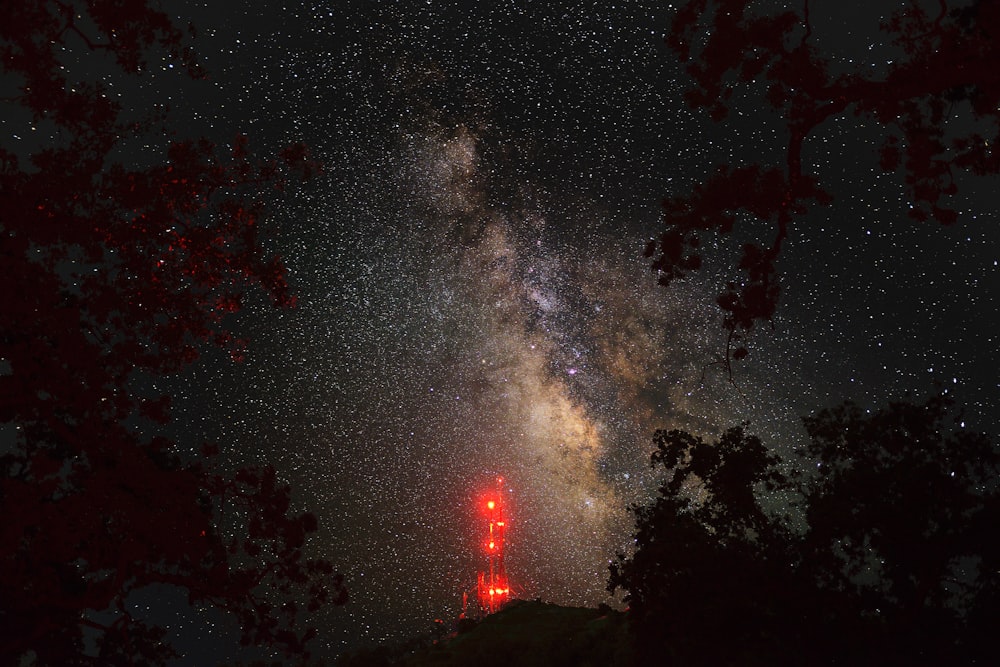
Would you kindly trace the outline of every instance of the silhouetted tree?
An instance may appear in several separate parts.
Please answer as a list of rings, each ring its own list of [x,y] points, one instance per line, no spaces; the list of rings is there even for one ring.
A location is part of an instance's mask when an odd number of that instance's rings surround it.
[[[670,28],[667,44],[683,61],[692,80],[685,99],[692,108],[707,110],[716,122],[726,119],[740,91],[757,90],[767,108],[762,113],[779,115],[785,144],[771,156],[764,147],[754,147],[760,157],[740,165],[722,165],[689,193],[665,199],[665,230],[645,248],[661,284],[667,285],[702,267],[701,243],[708,234],[727,234],[755,219],[771,230],[766,237],[745,244],[732,277],[717,299],[728,335],[724,363],[732,379],[732,360],[746,357],[745,335],[757,323],[773,319],[782,287],[776,264],[794,218],[831,199],[804,162],[803,146],[822,124],[850,112],[885,128],[879,154],[881,168],[887,172],[902,170],[910,206],[906,213],[917,222],[932,218],[945,225],[956,222],[958,211],[948,200],[958,192],[957,174],[994,175],[1000,171],[1000,73],[994,65],[1000,56],[1000,1],[990,0],[967,2],[897,3],[894,14],[881,26],[896,53],[880,62],[859,62],[849,67],[813,44],[808,0],[797,9],[776,9],[770,14],[750,0],[690,0],[681,4]]]
[[[303,626],[300,611],[346,599],[342,579],[327,561],[304,558],[303,544],[317,524],[312,514],[290,514],[290,492],[270,469],[246,468],[231,475],[223,474],[211,446],[194,457],[146,426],[169,421],[170,400],[137,379],[175,372],[194,360],[204,343],[222,346],[238,359],[244,345],[226,329],[225,315],[239,310],[244,290],[260,285],[279,307],[293,304],[279,258],[264,255],[259,237],[265,192],[313,169],[302,146],[289,147],[276,160],[253,159],[241,137],[223,152],[206,140],[168,141],[157,113],[133,119],[115,87],[90,72],[139,75],[148,69],[147,58],[172,63],[196,78],[203,72],[168,16],[140,0],[34,1],[5,3],[0,28],[0,60],[3,70],[2,114],[38,130],[26,137],[5,136],[0,151],[0,419],[4,425],[0,467],[0,663],[9,664],[32,652],[38,664],[160,664],[173,654],[163,630],[138,617],[128,602],[131,593],[154,583],[186,588],[192,605],[215,605],[237,614],[245,643],[268,644],[300,656],[315,630]],[[141,153],[129,148],[126,140],[147,136]]]
[[[844,600],[841,617],[830,619],[838,626],[864,619],[864,634],[870,642],[858,648],[882,665],[887,661],[909,664],[962,663],[994,653],[992,646],[986,652],[987,628],[981,621],[985,613],[995,619],[1000,581],[1000,542],[995,529],[1000,519],[1000,450],[992,437],[966,428],[962,417],[950,418],[952,403],[943,393],[923,403],[898,402],[870,415],[851,402],[803,419],[811,441],[799,455],[814,465],[817,473],[802,479],[808,530],[801,544],[802,560],[808,564],[811,579],[823,590]],[[882,661],[870,648],[882,649]]]
[[[790,479],[779,472],[781,461],[740,428],[729,429],[718,442],[709,443],[681,431],[657,432],[652,464],[666,468],[666,478],[653,504],[634,507],[637,529],[634,555],[619,555],[610,568],[609,591],[624,588],[641,660],[671,657],[679,664],[966,664],[991,656],[989,618],[995,618],[1000,580],[1000,542],[992,531],[1000,517],[1000,452],[989,437],[948,422],[950,402],[942,395],[921,404],[901,402],[869,415],[850,403],[805,419],[811,443],[798,454],[804,469]],[[805,528],[794,528],[787,514],[764,512],[759,501],[760,494],[795,495]]]
[[[780,613],[778,595],[788,588],[789,553],[776,553],[791,541],[787,528],[764,513],[753,494],[758,483],[774,490],[788,483],[773,467],[777,462],[757,438],[746,434],[741,426],[728,430],[718,442],[710,443],[682,431],[657,431],[651,463],[669,471],[653,504],[633,507],[637,526],[635,554],[627,558],[621,553],[611,567],[609,590],[626,589],[631,627],[639,640],[639,664],[753,664],[752,655],[770,659],[774,615]]]

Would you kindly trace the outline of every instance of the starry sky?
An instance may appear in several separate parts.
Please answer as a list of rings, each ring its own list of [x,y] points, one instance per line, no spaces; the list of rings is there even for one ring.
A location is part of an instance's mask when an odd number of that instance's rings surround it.
[[[872,408],[908,392],[923,398],[940,382],[965,407],[971,426],[996,432],[1000,426],[997,329],[1000,236],[991,184],[966,179],[961,220],[951,228],[909,222],[899,177],[880,175],[873,145],[879,129],[852,115],[826,125],[806,145],[810,167],[837,199],[796,222],[782,259],[783,297],[772,331],[756,332],[733,387],[713,363],[726,345],[715,300],[740,239],[710,239],[705,270],[668,290],[658,286],[641,249],[660,228],[660,199],[686,190],[720,163],[749,161],[781,148],[780,126],[751,94],[739,100],[733,117],[717,125],[682,104],[685,76],[662,40],[674,10],[666,3],[630,0],[593,2],[263,2],[232,5],[214,2],[170,3],[178,19],[198,26],[197,48],[212,79],[193,83],[158,74],[145,89],[150,99],[166,96],[187,132],[226,139],[244,131],[261,151],[304,140],[327,168],[322,177],[301,185],[272,206],[269,246],[284,256],[299,306],[282,312],[253,301],[233,325],[252,340],[245,363],[233,365],[210,353],[185,375],[173,379],[175,427],[186,441],[216,440],[230,460],[274,464],[295,490],[296,507],[316,513],[322,526],[309,547],[344,572],[353,599],[347,606],[322,612],[318,652],[331,657],[351,647],[398,641],[455,618],[480,566],[475,500],[503,474],[509,502],[508,571],[518,595],[571,606],[606,603],[607,564],[631,539],[630,503],[648,501],[656,485],[647,464],[655,428],[683,428],[707,437],[741,421],[786,456],[804,435],[799,417],[850,398]],[[817,39],[839,63],[879,61],[877,14],[852,19],[812,9]]]

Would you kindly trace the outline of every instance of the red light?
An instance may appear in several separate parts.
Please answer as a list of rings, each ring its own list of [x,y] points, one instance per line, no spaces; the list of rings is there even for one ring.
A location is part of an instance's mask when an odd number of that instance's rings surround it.
[[[495,478],[497,485],[495,491],[488,491],[477,498],[476,503],[481,509],[485,505],[486,512],[479,511],[481,519],[485,519],[483,527],[486,539],[479,543],[485,547],[485,552],[482,556],[486,561],[487,568],[478,572],[478,596],[481,610],[486,614],[492,614],[504,605],[513,594],[508,584],[504,562],[504,552],[506,548],[504,534],[506,509],[504,499],[504,490],[501,486],[503,478]]]

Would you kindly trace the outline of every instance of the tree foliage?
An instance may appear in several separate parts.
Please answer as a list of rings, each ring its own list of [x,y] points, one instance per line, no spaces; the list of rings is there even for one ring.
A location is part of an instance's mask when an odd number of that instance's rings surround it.
[[[798,455],[799,473],[781,474],[782,462],[740,427],[729,430],[713,444],[681,431],[658,432],[651,465],[664,467],[666,477],[653,504],[634,508],[637,526],[635,553],[612,562],[609,590],[624,589],[642,659],[672,657],[680,664],[965,664],[989,657],[990,619],[995,619],[1000,601],[1000,542],[992,532],[1000,519],[1000,450],[990,437],[948,422],[952,405],[943,394],[922,403],[900,402],[871,414],[849,403],[804,419],[810,442]],[[772,494],[794,499],[805,525],[797,528],[785,514],[763,511],[760,498]]]
[[[150,625],[129,607],[129,594],[151,584],[168,584],[186,589],[193,605],[214,605],[236,613],[247,643],[269,644],[299,654],[315,631],[302,626],[298,608],[345,601],[343,582],[327,561],[305,558],[304,539],[317,528],[314,516],[290,512],[290,489],[278,482],[273,469],[246,468],[228,476],[220,470],[212,446],[192,457],[152,427],[170,421],[170,400],[136,379],[174,373],[194,361],[205,344],[221,346],[238,360],[245,344],[228,330],[226,316],[239,310],[246,290],[261,287],[279,307],[294,305],[279,257],[266,256],[260,237],[267,192],[314,169],[303,147],[291,146],[274,159],[255,159],[240,136],[225,151],[206,140],[163,140],[164,118],[152,112],[136,120],[134,112],[102,78],[74,75],[108,66],[137,77],[150,69],[149,59],[175,63],[191,77],[205,76],[180,31],[166,14],[141,1],[7,2],[0,30],[4,114],[29,120],[45,137],[38,146],[5,138],[0,153],[0,282],[4,285],[0,318],[0,421],[5,425],[0,461],[0,663],[34,652],[38,664],[160,664],[173,654],[164,629]],[[128,151],[127,139],[150,137],[141,155]],[[84,635],[96,637],[96,648],[85,646]]]
[[[702,267],[702,237],[714,234],[725,235],[755,219],[770,231],[768,236],[744,244],[731,277],[717,299],[728,336],[725,364],[732,378],[731,360],[746,357],[745,334],[758,323],[772,320],[780,299],[781,281],[777,263],[794,221],[814,206],[830,203],[832,197],[804,163],[804,147],[825,122],[850,113],[882,127],[884,135],[878,151],[880,167],[887,172],[902,172],[910,205],[907,214],[917,222],[932,219],[946,225],[956,222],[959,212],[952,199],[958,192],[957,180],[963,173],[989,177],[1000,172],[1000,74],[993,65],[1000,56],[1000,3],[996,1],[901,3],[882,26],[888,42],[899,54],[888,62],[862,63],[846,67],[813,43],[809,0],[804,0],[798,8],[762,13],[760,4],[748,0],[689,0],[677,11],[666,44],[679,56],[692,80],[685,96],[690,107],[707,111],[715,121],[725,121],[742,91],[755,90],[781,120],[784,142],[779,151],[741,165],[721,165],[690,192],[665,198],[664,231],[647,245],[646,254],[664,286]]]

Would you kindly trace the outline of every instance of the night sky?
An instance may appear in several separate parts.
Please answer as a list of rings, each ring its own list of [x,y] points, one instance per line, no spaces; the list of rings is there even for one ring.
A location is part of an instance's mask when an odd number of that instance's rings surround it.
[[[1000,233],[991,183],[964,182],[961,220],[951,228],[910,222],[898,176],[880,176],[872,142],[879,129],[852,115],[825,126],[806,146],[810,167],[837,200],[796,222],[782,258],[783,292],[773,331],[756,331],[733,386],[713,362],[726,346],[715,299],[741,238],[710,240],[705,271],[668,289],[658,286],[641,249],[660,229],[660,199],[686,190],[718,164],[781,155],[781,128],[752,94],[744,97],[729,121],[714,125],[682,104],[685,77],[662,41],[673,10],[659,2],[280,2],[170,4],[180,22],[198,25],[197,47],[212,79],[193,83],[160,73],[144,89],[146,102],[167,94],[184,131],[227,141],[241,131],[264,153],[291,141],[306,141],[327,170],[274,204],[269,245],[284,256],[299,308],[280,312],[255,301],[233,324],[252,340],[245,363],[232,364],[211,353],[168,387],[175,392],[175,427],[187,443],[216,440],[233,462],[273,463],[294,489],[298,509],[316,512],[321,526],[310,547],[345,573],[352,601],[322,614],[318,652],[329,657],[354,646],[397,641],[429,629],[435,617],[452,622],[479,566],[474,501],[503,474],[510,504],[508,571],[519,596],[570,605],[606,603],[607,562],[632,540],[628,503],[648,501],[656,484],[647,465],[655,428],[684,428],[708,437],[742,421],[785,456],[805,436],[798,417],[850,398],[869,408],[908,394],[924,398],[940,383],[965,407],[970,427],[1000,431],[998,324]],[[883,57],[874,16],[854,24],[813,7],[816,38],[843,66]],[[176,631],[214,647],[211,627],[187,619]]]

